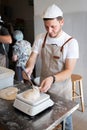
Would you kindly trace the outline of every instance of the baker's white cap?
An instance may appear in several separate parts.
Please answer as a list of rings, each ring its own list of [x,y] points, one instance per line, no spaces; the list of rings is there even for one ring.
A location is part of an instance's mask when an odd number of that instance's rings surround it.
[[[43,14],[42,16],[43,20],[45,18],[55,18],[59,16],[62,16],[63,18],[63,12],[62,11],[57,5],[53,4],[54,5],[49,6]]]

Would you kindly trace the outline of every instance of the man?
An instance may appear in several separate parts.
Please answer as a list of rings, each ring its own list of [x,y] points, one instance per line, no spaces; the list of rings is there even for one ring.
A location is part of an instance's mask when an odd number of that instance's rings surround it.
[[[3,25],[4,25],[2,20],[1,19],[1,15],[0,18],[0,66],[6,67],[6,63],[7,65],[6,61],[7,55],[8,44],[11,44],[12,43],[12,39],[8,31]]]
[[[25,66],[28,59],[30,55],[31,51],[31,43],[29,41],[25,40],[24,41],[24,36],[22,32],[23,31],[17,30],[16,29],[13,33],[13,37],[15,40],[16,41],[13,47],[13,54],[12,59],[15,63],[16,61],[15,73],[16,71],[16,77],[18,81],[23,82],[22,71],[22,70],[21,66]]]
[[[26,73],[27,72],[30,76],[33,71],[36,61],[38,54],[41,54],[42,65],[41,70],[41,74],[40,81],[41,79],[40,90],[42,92],[47,92],[52,93],[67,99],[72,99],[72,87],[71,78],[70,78],[75,66],[77,59],[78,57],[79,59],[79,53],[78,42],[73,38],[62,30],[62,28],[64,24],[63,13],[61,9],[55,5],[51,5],[53,6],[49,6],[42,16],[43,17],[44,25],[46,29],[47,33],[45,35],[44,33],[39,35],[36,39],[33,46],[31,55],[27,63]],[[65,130],[71,130],[73,129],[72,124],[72,118],[71,116],[66,119],[66,121]]]

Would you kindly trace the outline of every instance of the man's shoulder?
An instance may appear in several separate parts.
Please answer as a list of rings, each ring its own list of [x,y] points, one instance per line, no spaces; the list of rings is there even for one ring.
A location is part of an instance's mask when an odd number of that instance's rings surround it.
[[[46,33],[41,33],[37,35],[36,34],[36,39],[43,39],[45,37]]]
[[[8,35],[9,33],[7,28],[3,26],[0,28],[0,35]]]
[[[7,28],[3,26],[1,26],[0,30],[7,30]]]
[[[31,43],[27,40],[21,40],[19,44],[20,46],[20,44],[23,45],[29,46],[30,45],[31,47]]]
[[[77,41],[77,39],[72,35],[66,34],[68,33],[63,32],[63,37],[65,41],[66,41],[71,38],[72,38],[72,41]]]

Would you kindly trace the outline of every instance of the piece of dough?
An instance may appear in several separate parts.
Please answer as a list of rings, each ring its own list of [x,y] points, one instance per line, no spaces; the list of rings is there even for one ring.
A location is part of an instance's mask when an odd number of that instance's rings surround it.
[[[18,90],[18,88],[14,87],[10,87],[0,90],[0,98],[8,100],[14,100],[16,97]]]
[[[23,98],[24,98],[31,102],[34,101],[36,101],[40,96],[40,92],[38,87],[34,86],[34,88],[32,89],[30,89],[23,93]]]

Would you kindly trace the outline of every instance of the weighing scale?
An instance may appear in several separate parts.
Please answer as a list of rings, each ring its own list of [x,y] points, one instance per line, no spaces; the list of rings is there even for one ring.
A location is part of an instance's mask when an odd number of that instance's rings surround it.
[[[30,100],[29,102],[27,98],[26,100],[23,96],[23,95],[25,91],[23,92],[19,94],[18,93],[14,102],[13,106],[23,112],[31,116],[34,116],[48,108],[54,105],[54,102],[50,99],[50,95],[49,95],[45,93],[40,93],[40,97],[35,101],[30,102]],[[28,91],[27,89],[26,91]]]

